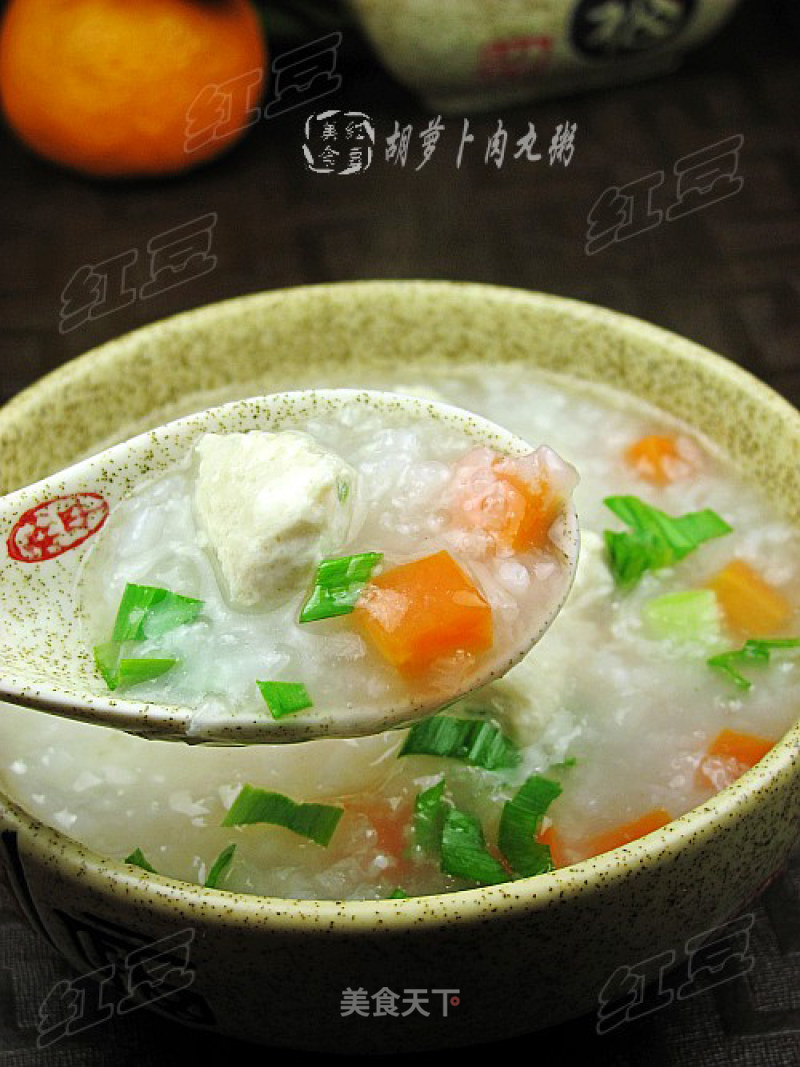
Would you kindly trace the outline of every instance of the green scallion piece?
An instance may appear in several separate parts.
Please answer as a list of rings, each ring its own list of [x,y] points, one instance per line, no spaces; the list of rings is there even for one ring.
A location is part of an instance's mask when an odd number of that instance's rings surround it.
[[[119,660],[119,686],[129,686],[153,679],[165,673],[177,664],[178,660],[174,658],[124,658]]]
[[[415,843],[428,852],[438,854],[441,847],[441,841],[444,819],[448,806],[444,800],[445,779],[443,777],[437,784],[417,794],[415,801],[413,822]]]
[[[121,644],[114,642],[110,642],[93,648],[95,662],[108,687],[112,691],[120,687],[132,686],[155,678],[165,673],[177,664],[178,660],[174,658],[157,658],[153,657],[121,658]]]
[[[220,879],[226,872],[232,861],[236,846],[235,844],[230,844],[221,851],[212,865],[204,884],[204,888],[216,888]]]
[[[561,786],[553,780],[537,775],[531,775],[512,798],[505,803],[501,816],[498,838],[499,848],[516,874],[523,876],[533,876],[554,869],[549,847],[535,840],[549,805],[563,792]]]
[[[130,640],[142,640],[160,636],[169,631],[196,619],[204,606],[204,601],[183,596],[162,588],[127,583],[116,618],[111,640],[118,643]]]
[[[264,790],[245,783],[222,823],[223,827],[265,822],[284,827],[325,847],[329,842],[343,813],[344,808],[312,803],[299,803],[282,794]]]
[[[303,683],[285,682],[257,681],[257,685],[273,717],[277,719],[313,706],[313,703]]]
[[[772,639],[748,639],[740,649],[719,654],[708,659],[707,664],[721,673],[740,689],[746,691],[752,688],[752,682],[737,669],[741,665],[749,663],[767,665],[770,661],[771,650],[792,649],[800,648],[800,638],[774,638]]]
[[[441,843],[441,870],[447,874],[484,884],[497,884],[509,881],[512,877],[501,863],[488,852],[479,820],[470,814],[454,808],[445,813]]]
[[[522,756],[516,746],[499,728],[484,720],[464,719],[443,715],[437,715],[417,722],[412,726],[398,756],[421,754],[452,758],[490,770],[513,767],[519,764]]]
[[[349,556],[323,560],[319,565],[314,577],[313,587],[300,612],[299,622],[304,623],[347,614],[352,612],[364,586],[369,579],[375,567],[383,558],[383,553],[368,552]]]
[[[633,496],[614,496],[605,498],[604,502],[615,515],[631,528],[630,532],[604,531],[610,568],[618,585],[624,587],[634,586],[646,571],[670,566],[679,561],[704,542],[731,532],[732,528],[711,509],[673,517]]]
[[[571,768],[577,765],[577,758],[573,756],[565,758],[563,761],[550,765],[550,769],[554,771],[559,771]]]
[[[158,873],[146,858],[140,848],[136,848],[132,853],[123,860],[123,862],[137,866],[151,873],[157,874]]]
[[[94,660],[97,668],[110,690],[116,689],[119,683],[119,668],[121,645],[112,641],[93,647]]]
[[[389,895],[387,899],[410,899],[409,894],[402,889],[402,887],[398,886]]]

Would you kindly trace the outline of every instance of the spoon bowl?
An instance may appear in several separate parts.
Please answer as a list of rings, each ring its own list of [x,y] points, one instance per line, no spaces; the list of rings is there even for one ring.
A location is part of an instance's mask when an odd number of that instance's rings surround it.
[[[87,561],[103,539],[109,517],[135,491],[171,471],[189,465],[196,442],[205,432],[218,434],[299,429],[311,418],[342,413],[344,409],[367,409],[392,426],[425,419],[464,436],[467,447],[486,447],[513,458],[533,451],[528,443],[485,419],[449,405],[389,392],[340,389],[297,391],[251,398],[202,411],[126,441],[0,500],[0,525],[6,550],[0,559],[0,699],[70,718],[121,729],[144,737],[219,744],[302,741],[320,737],[355,737],[409,724],[507,672],[542,637],[565,601],[575,573],[579,544],[577,517],[570,503],[550,534],[566,560],[557,589],[532,628],[512,647],[492,648],[465,682],[435,699],[428,692],[383,704],[372,702],[329,710],[311,708],[277,720],[264,708],[263,714],[211,712],[177,703],[161,703],[107,690],[93,659],[91,627],[82,585]]]

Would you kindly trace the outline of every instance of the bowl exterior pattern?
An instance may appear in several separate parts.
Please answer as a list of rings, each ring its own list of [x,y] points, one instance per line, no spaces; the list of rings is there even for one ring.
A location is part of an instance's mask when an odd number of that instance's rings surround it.
[[[128,1010],[143,1001],[177,1018],[257,1041],[319,1050],[360,1051],[442,1047],[491,1040],[546,1026],[599,1007],[628,991],[625,969],[664,952],[681,962],[686,938],[711,930],[741,909],[783,862],[800,832],[800,727],[795,727],[756,767],[705,805],[627,847],[543,877],[461,893],[396,901],[293,901],[251,897],[197,888],[109,861],[33,819],[0,792],[1,860],[13,894],[32,923],[84,974],[117,959],[115,979]],[[0,411],[0,466],[7,490],[29,483],[110,441],[200,407],[220,390],[247,395],[342,377],[355,386],[370,372],[393,371],[401,378],[410,364],[479,362],[517,362],[623,388],[683,418],[718,443],[781,504],[788,517],[800,522],[800,415],[750,375],[689,342],[628,317],[558,298],[487,286],[417,282],[374,282],[285,290],[223,303],[158,323],[93,351],[44,379]],[[364,990],[368,996],[385,989],[428,991],[430,1016],[345,1014],[346,990]],[[152,959],[172,961],[168,976]],[[92,423],[77,416],[90,406]]]
[[[432,0],[349,0],[349,6],[383,62],[399,81],[420,94],[432,110],[453,113],[480,110],[646,78],[672,69],[684,53],[714,34],[736,7],[739,0],[670,0],[669,5],[646,0],[624,3],[619,0],[508,0],[502,3],[488,3],[484,0],[461,0],[456,4]]]

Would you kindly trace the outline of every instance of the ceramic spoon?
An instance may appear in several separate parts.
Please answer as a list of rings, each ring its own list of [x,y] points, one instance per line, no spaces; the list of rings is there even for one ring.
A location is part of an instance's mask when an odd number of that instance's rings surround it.
[[[390,423],[426,419],[464,434],[465,450],[482,445],[513,457],[530,453],[531,446],[493,423],[458,408],[392,393],[354,390],[308,390],[253,398],[202,411],[126,441],[0,500],[0,699],[65,717],[116,728],[142,736],[198,743],[240,743],[297,741],[321,737],[348,737],[376,733],[429,715],[467,692],[501,676],[528,652],[552,623],[569,592],[578,559],[578,524],[573,508],[568,506],[551,533],[564,555],[563,578],[536,621],[513,647],[491,649],[478,661],[479,667],[450,694],[410,694],[385,706],[370,704],[327,711],[310,709],[274,720],[265,705],[263,713],[234,711],[210,715],[187,706],[145,700],[121,688],[110,691],[94,664],[92,646],[105,638],[91,631],[81,592],[86,560],[113,527],[115,510],[133,490],[188,462],[197,439],[205,433],[300,429],[306,419],[355,405],[370,408]]]

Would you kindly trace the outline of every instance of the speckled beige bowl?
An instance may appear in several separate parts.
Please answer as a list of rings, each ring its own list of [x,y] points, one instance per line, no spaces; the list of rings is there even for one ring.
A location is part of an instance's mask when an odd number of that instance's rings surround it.
[[[337,1052],[423,1048],[481,1042],[539,1028],[596,1008],[613,973],[665,952],[681,959],[686,937],[711,929],[742,908],[784,861],[800,828],[800,730],[797,725],[756,767],[711,801],[625,848],[545,876],[479,890],[399,901],[321,902],[257,898],[198,888],[105,859],[33,819],[0,793],[0,825],[5,876],[32,923],[84,974],[114,961],[115,979],[172,1016],[258,1041]],[[741,369],[684,340],[627,317],[554,297],[483,286],[445,283],[379,282],[304,288],[257,295],[188,313],[111,342],[43,380],[0,411],[0,469],[7,489],[23,485],[115,438],[199,406],[208,398],[309,384],[359,384],[371,372],[390,371],[399,378],[432,362],[527,360],[536,366],[622,387],[687,420],[722,446],[746,472],[757,475],[791,520],[800,521],[800,415]],[[429,1015],[342,1015],[344,989],[456,991],[430,994]]]

